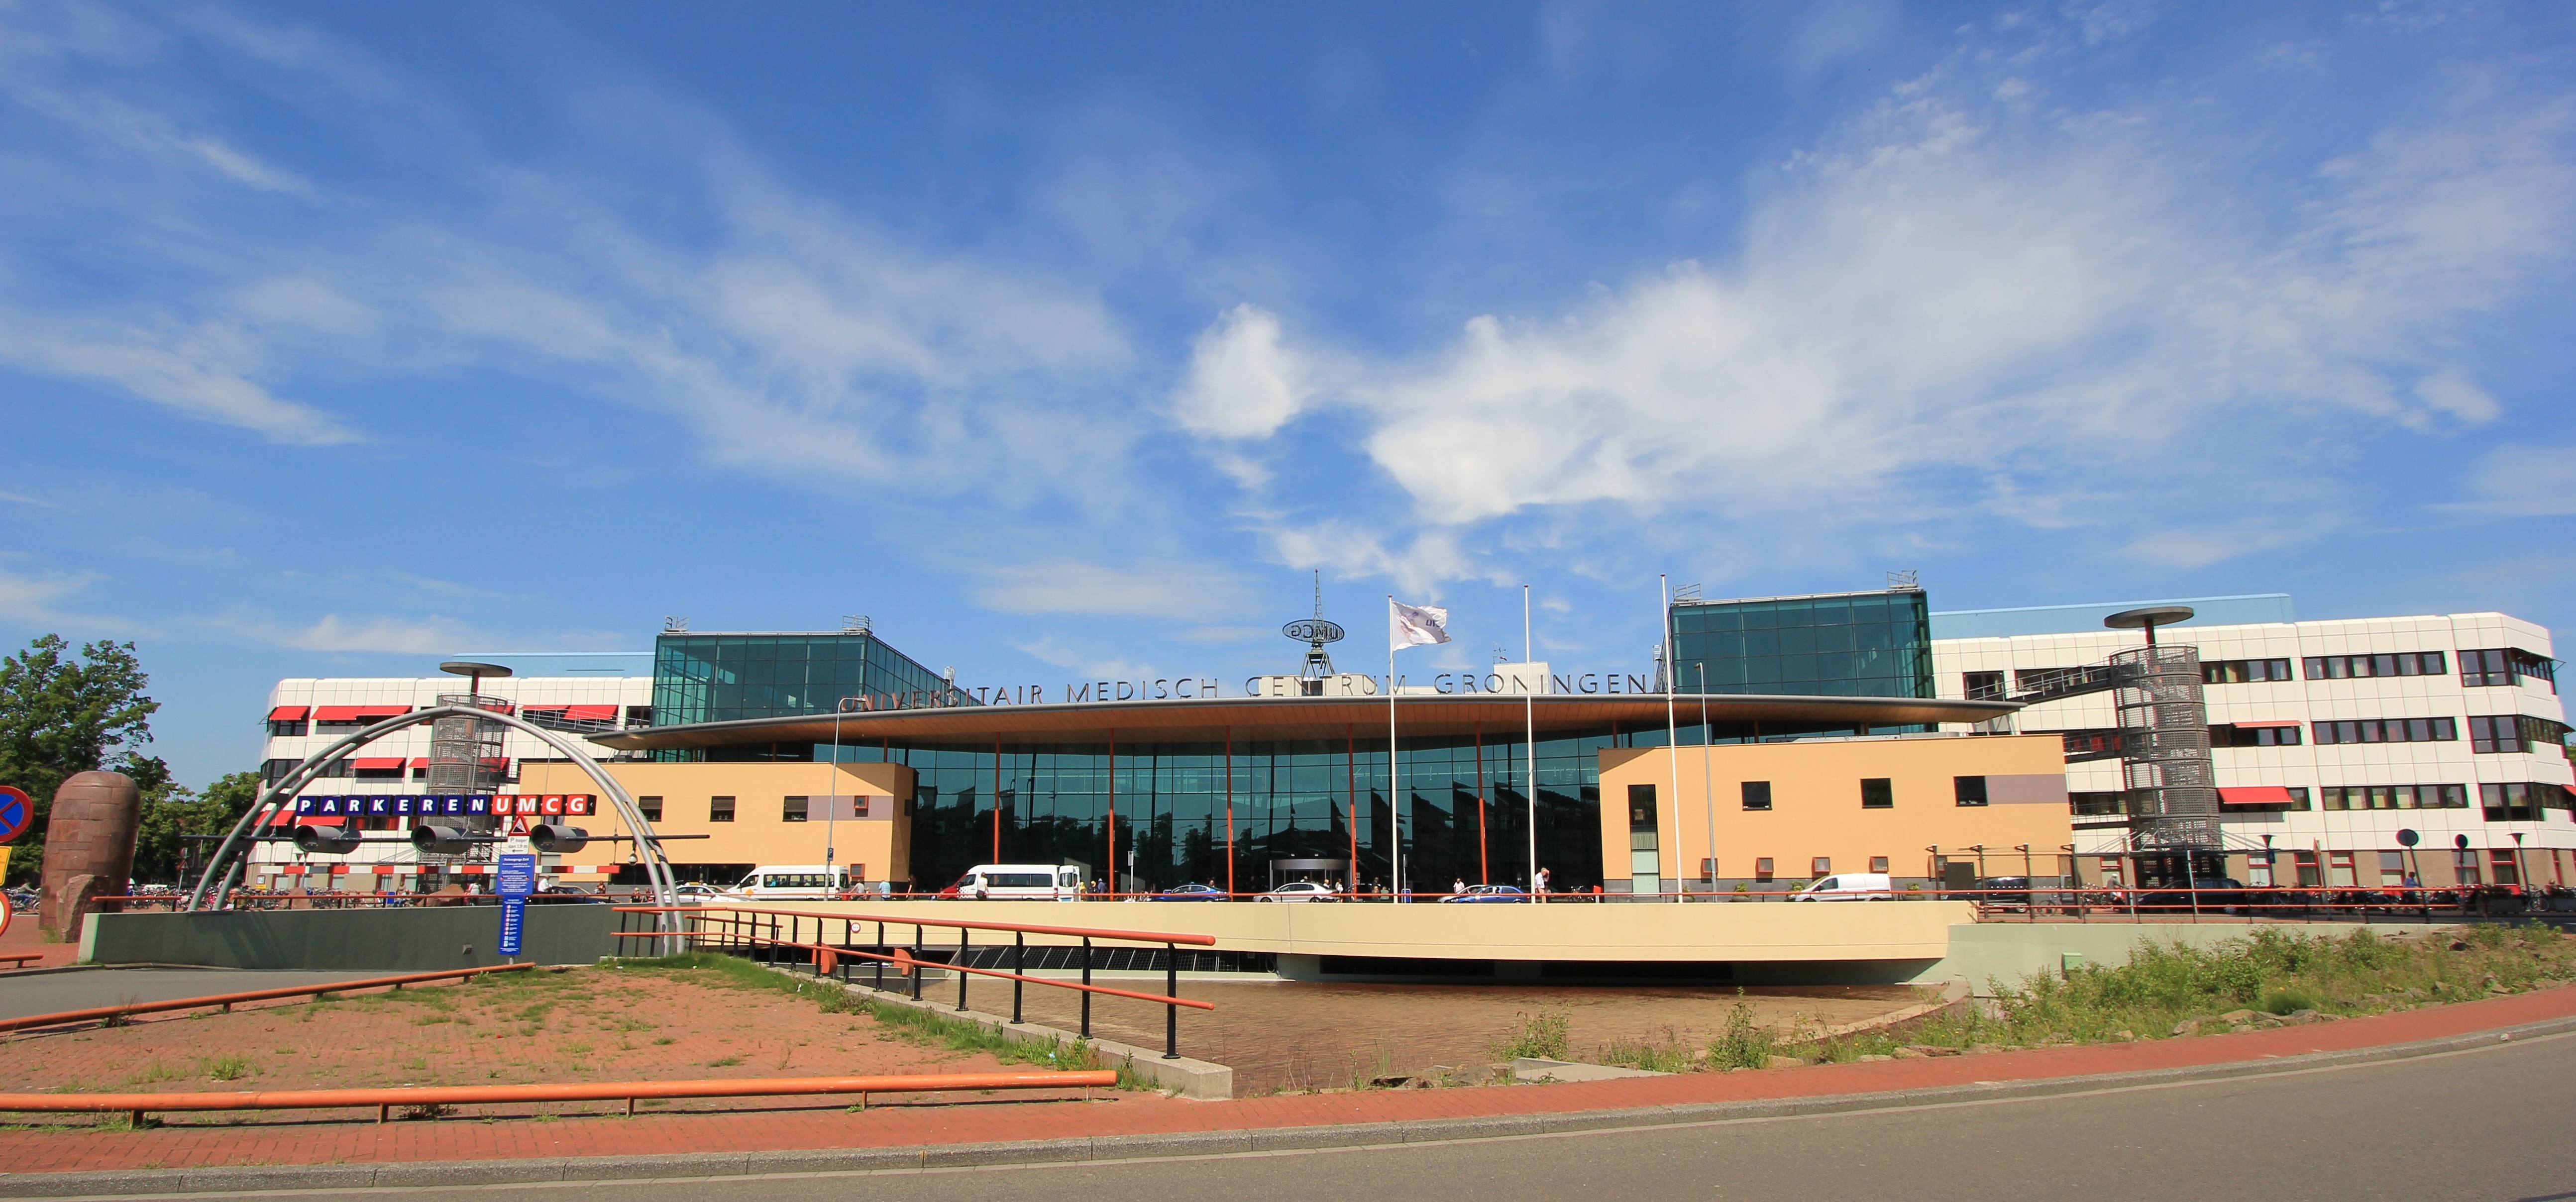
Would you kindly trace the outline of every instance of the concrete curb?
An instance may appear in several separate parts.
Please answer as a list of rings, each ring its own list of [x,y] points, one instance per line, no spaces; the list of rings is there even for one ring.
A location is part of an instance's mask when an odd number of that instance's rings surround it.
[[[1563,1113],[970,1144],[485,1161],[238,1167],[0,1175],[0,1197],[21,1198],[571,1182],[600,1183],[745,1175],[870,1173],[1367,1147],[1701,1124],[2074,1094],[2104,1089],[2182,1083],[2388,1061],[2492,1046],[2501,1042],[2576,1032],[2576,1015],[2410,1043],[2169,1069],[1812,1097],[1656,1106]]]

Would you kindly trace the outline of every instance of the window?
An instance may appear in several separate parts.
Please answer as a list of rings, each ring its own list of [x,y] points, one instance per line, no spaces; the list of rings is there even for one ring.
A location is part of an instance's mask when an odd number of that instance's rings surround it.
[[[711,797],[709,822],[732,822],[735,818],[735,798],[730,796]]]
[[[648,822],[660,822],[662,817],[662,796],[640,796],[635,799],[644,820]]]
[[[2203,661],[2204,684],[2225,684],[2292,680],[2291,661],[2286,658],[2245,660]]]
[[[2465,650],[2460,652],[2460,678],[2463,686],[2511,686],[2525,679],[2538,679],[2550,682],[2551,693],[2555,694],[2554,665],[2550,658],[2516,648]]]
[[[2119,791],[2070,792],[2070,810],[2076,816],[2117,816],[2127,814],[2127,794]]]
[[[2402,881],[2406,873],[2404,852],[2382,851],[2377,854],[2379,872],[2383,881]]]
[[[1889,871],[1890,861],[1889,857],[1883,856],[1876,856],[1869,859],[1869,871],[1875,873],[1884,873]]]
[[[808,813],[808,798],[804,796],[788,796],[783,799],[782,822],[806,822]]]
[[[2454,718],[2356,720],[2312,723],[2317,745],[2396,742],[2457,741],[2457,723]]]
[[[2297,724],[2279,725],[2212,724],[2209,728],[2212,748],[2295,746],[2302,744],[2301,731]]]
[[[262,782],[264,786],[273,786],[302,763],[301,759],[285,758],[264,760],[261,769]]]
[[[2467,808],[2466,787],[2462,785],[2426,785],[2407,785],[2324,786],[2321,790],[2322,809],[2330,811]]]
[[[356,780],[401,781],[405,773],[404,767],[398,764],[391,767],[359,767],[354,770]]]
[[[2489,862],[2496,884],[2519,884],[2520,873],[2515,853],[2512,849],[2490,849]]]
[[[1893,808],[1892,782],[1891,778],[1865,778],[1860,781],[1861,803],[1863,809]]]
[[[2350,888],[2358,885],[2354,853],[2347,851],[2329,852],[2329,883],[2335,887]]]
[[[630,705],[624,707],[623,714],[624,721],[623,725],[629,728],[652,726],[653,708],[649,705]]]
[[[1658,826],[1655,786],[1650,783],[1628,786],[1629,823],[1631,842],[1631,878],[1642,887],[1653,887],[1660,874]]]
[[[1703,858],[1701,862],[1700,871],[1702,881],[1712,883],[1717,879],[1716,874],[1717,868],[1715,858]]]
[[[2564,792],[2553,785],[2521,783],[2488,783],[2479,786],[2485,821],[2538,821],[2542,808],[2549,808],[2556,800],[2547,794]]]
[[[1767,882],[1773,880],[1775,875],[1774,860],[1768,857],[1756,858],[1755,865],[1755,876],[1757,881]]]
[[[2443,675],[2446,671],[2444,651],[2405,653],[2306,657],[2303,664],[2307,680],[2313,680],[2427,675]]]
[[[1771,781],[1746,781],[1741,784],[1742,808],[1749,811],[1769,811],[1772,807]]]
[[[307,731],[307,723],[301,719],[286,721],[271,720],[266,723],[267,733],[270,737],[303,737]]]
[[[2316,887],[2322,884],[2322,880],[2317,853],[2309,851],[2294,852],[2294,868],[2296,884],[2301,887]]]
[[[2568,726],[2553,720],[2522,715],[2473,716],[2468,719],[2474,753],[2538,753],[2542,748],[2563,747]]]
[[[1989,804],[1987,778],[1983,776],[1954,776],[1954,799],[1957,806],[1985,806]]]
[[[1971,700],[1998,700],[2007,697],[2004,674],[2000,671],[1964,672],[1963,679],[1963,690],[1965,698]]]
[[[2457,884],[2472,885],[2481,883],[2482,879],[2476,852],[2469,850],[2455,850],[2453,856]]]
[[[1830,856],[1818,856],[1811,859],[1811,874],[1816,877],[1821,878],[1832,874],[1831,860]]]

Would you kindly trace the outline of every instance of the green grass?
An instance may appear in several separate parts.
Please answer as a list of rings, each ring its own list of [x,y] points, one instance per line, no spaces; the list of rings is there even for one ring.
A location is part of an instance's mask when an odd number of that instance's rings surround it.
[[[1709,1047],[1706,1065],[1713,1070],[1763,1067],[1776,1051],[1774,1033],[1754,1021],[1754,1010],[1739,988],[1737,1001],[1730,1011],[1725,1028]]]
[[[1543,1009],[1534,1015],[1525,1013],[1516,1015],[1516,1026],[1501,1039],[1489,1044],[1489,1049],[1497,1060],[1523,1058],[1565,1060],[1570,1032],[1570,1015],[1564,1010]]]
[[[257,1067],[244,1055],[228,1054],[213,1057],[204,1062],[206,1075],[214,1081],[227,1082],[258,1073]]]

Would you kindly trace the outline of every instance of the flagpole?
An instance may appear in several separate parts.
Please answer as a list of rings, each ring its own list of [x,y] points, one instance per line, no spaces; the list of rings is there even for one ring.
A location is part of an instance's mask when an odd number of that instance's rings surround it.
[[[1528,775],[1525,785],[1529,862],[1528,887],[1536,895],[1538,866],[1535,832],[1536,820],[1535,800],[1537,791],[1534,730],[1534,695],[1527,690],[1524,681],[1525,711],[1525,741]],[[1531,629],[1530,585],[1524,584],[1524,668],[1533,661]],[[1547,682],[1542,678],[1541,684],[1544,688]]]
[[[1658,620],[1663,628],[1663,648],[1662,657],[1667,696],[1668,740],[1667,746],[1671,787],[1670,796],[1678,828],[1678,743],[1674,688],[1677,676],[1672,635],[1671,598],[1668,575],[1659,573],[1659,585],[1663,596]],[[1677,903],[1686,899],[1686,891],[1677,879],[1675,896]],[[1676,872],[1681,869],[1678,841],[1676,841]]]
[[[1396,689],[1395,660],[1396,645],[1392,635],[1396,619],[1395,601],[1390,593],[1387,597],[1390,629],[1387,682],[1389,709],[1389,795],[1391,820],[1394,829],[1390,856],[1391,872],[1390,887],[1394,900],[1399,903],[1404,900],[1401,863],[1403,829],[1401,800],[1398,793],[1397,746],[1395,698]]]

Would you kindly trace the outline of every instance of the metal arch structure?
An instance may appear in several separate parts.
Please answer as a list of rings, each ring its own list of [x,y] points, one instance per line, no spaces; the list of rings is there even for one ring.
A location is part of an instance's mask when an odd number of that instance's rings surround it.
[[[473,706],[443,705],[399,715],[349,735],[306,758],[260,797],[213,853],[185,905],[190,912],[221,904],[220,882],[227,878],[237,856],[247,849],[247,833],[265,826],[332,760],[401,729],[451,716],[495,721],[535,737],[580,766],[616,808],[637,839],[639,860],[645,865],[659,907],[677,905],[673,875],[658,840],[630,794],[592,756],[562,736],[510,715]]]

